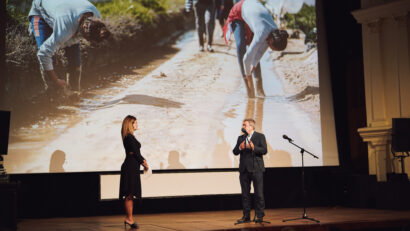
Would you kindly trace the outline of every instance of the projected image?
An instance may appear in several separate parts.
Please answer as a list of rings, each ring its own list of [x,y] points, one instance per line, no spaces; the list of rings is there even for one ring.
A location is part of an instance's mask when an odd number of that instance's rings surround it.
[[[65,27],[60,27],[58,36],[46,19],[43,26],[50,27],[41,44],[35,39],[42,19],[27,20],[32,3],[9,0],[8,4],[6,48],[7,77],[5,89],[6,95],[1,101],[1,109],[11,110],[11,134],[8,154],[5,158],[5,168],[10,173],[80,172],[97,171],[119,171],[125,155],[120,132],[122,120],[129,114],[137,117],[139,128],[134,135],[142,145],[141,152],[152,169],[198,169],[237,168],[240,160],[231,153],[241,129],[243,118],[253,118],[256,122],[255,130],[265,134],[269,153],[264,157],[265,167],[287,167],[302,166],[299,150],[282,138],[283,133],[292,138],[296,143],[317,155],[319,159],[305,158],[305,166],[324,166],[322,148],[316,18],[315,1],[311,0],[264,1],[246,0],[242,4],[260,4],[270,17],[264,28],[257,23],[263,20],[252,9],[242,10],[243,20],[229,21],[228,15],[235,2],[225,1],[222,7],[219,1],[203,14],[203,22],[195,25],[195,17],[202,18],[195,5],[185,9],[185,0],[131,0],[92,1],[89,6],[85,0],[77,0],[70,3],[83,7],[95,8],[94,16],[101,15],[103,25],[107,31],[99,33],[101,42],[87,38],[87,30],[77,25],[83,25],[80,20],[64,41],[55,45],[55,52],[50,52],[51,42],[47,36],[58,39]],[[286,49],[271,50],[268,37],[263,37],[260,32],[269,28],[284,30],[288,35]],[[54,18],[71,4],[65,4],[48,13]],[[240,37],[245,42],[242,59],[237,45]],[[246,22],[255,33],[247,35]],[[43,11],[54,9],[46,7],[47,0],[43,0]],[[50,75],[50,70],[54,71],[58,81]],[[238,32],[241,25],[243,29],[242,35]],[[55,7],[59,0],[52,0]],[[252,83],[246,80],[250,74]],[[26,31],[30,26],[32,35]]]

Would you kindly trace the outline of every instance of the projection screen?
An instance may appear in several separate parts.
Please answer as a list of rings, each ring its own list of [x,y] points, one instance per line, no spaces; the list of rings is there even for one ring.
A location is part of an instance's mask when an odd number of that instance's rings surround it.
[[[38,61],[25,71],[8,72],[8,96],[1,101],[3,109],[12,111],[9,152],[4,161],[7,172],[13,174],[69,172],[119,172],[125,155],[120,132],[122,121],[127,114],[137,116],[139,127],[134,136],[142,143],[141,152],[155,174],[155,170],[178,170],[191,169],[225,175],[217,169],[230,169],[235,173],[240,159],[232,154],[244,118],[253,118],[256,122],[256,131],[264,133],[267,141],[268,154],[264,156],[265,167],[300,167],[301,161],[299,150],[281,137],[285,134],[292,138],[294,142],[317,155],[319,159],[305,157],[305,166],[334,166],[339,164],[336,141],[332,97],[323,24],[314,0],[288,0],[280,1],[268,0],[265,5],[279,28],[286,29],[290,36],[286,50],[278,52],[267,49],[260,61],[262,81],[254,84],[260,84],[255,98],[248,97],[239,67],[234,35],[227,44],[221,36],[223,30],[216,20],[213,38],[214,52],[198,50],[198,34],[194,28],[179,31],[173,40],[164,39],[138,53],[130,54],[128,59],[115,62],[107,61],[103,73],[84,72],[82,77],[86,87],[78,95],[63,91],[55,95],[48,95],[39,90],[38,94],[24,95],[24,100],[18,101],[15,96],[25,90],[13,78],[31,80],[23,87],[41,89],[42,83],[40,71],[30,74],[29,70],[39,69]],[[28,41],[28,48],[37,51],[33,36],[22,33],[22,37]],[[18,11],[22,3],[18,1],[9,1],[7,10]],[[237,175],[230,173],[226,182],[237,181]],[[176,7],[183,8],[183,1],[170,1]],[[8,29],[7,34],[10,38],[20,32]],[[13,41],[7,38],[6,49],[11,49]],[[115,177],[102,179],[102,182],[116,182]],[[103,15],[103,19],[115,25],[116,21]],[[94,1],[98,9],[103,12],[101,3]],[[91,62],[83,53],[82,62]],[[234,193],[239,191],[227,189],[225,193]],[[184,19],[194,21],[194,15]],[[148,193],[149,197],[158,195],[154,193]],[[166,179],[166,173],[162,173],[162,178]],[[181,194],[174,192],[169,196]],[[6,60],[11,66],[12,60]]]

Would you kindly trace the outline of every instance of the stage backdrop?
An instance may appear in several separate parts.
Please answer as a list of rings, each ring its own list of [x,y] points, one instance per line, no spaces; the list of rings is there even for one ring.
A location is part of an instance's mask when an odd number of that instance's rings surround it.
[[[264,158],[266,167],[301,167],[301,156],[298,149],[282,138],[283,133],[292,138],[294,142],[317,155],[319,160],[305,155],[305,166],[326,166],[339,165],[335,134],[332,101],[327,61],[326,46],[322,30],[316,26],[316,8],[314,0],[288,0],[280,1],[268,0],[266,5],[278,26],[288,30],[290,37],[286,50],[281,52],[267,51],[260,62],[265,96],[258,94],[256,98],[248,98],[239,69],[234,37],[227,46],[222,38],[220,24],[215,20],[214,43],[215,52],[199,51],[198,36],[195,30],[175,31],[172,36],[178,35],[175,40],[165,38],[141,50],[131,49],[126,59],[110,57],[118,61],[107,60],[109,67],[101,65],[102,72],[83,70],[82,82],[83,88],[80,96],[62,91],[55,94],[46,94],[41,90],[42,82],[37,61],[32,62],[30,67],[20,66],[25,70],[7,74],[17,76],[8,76],[8,98],[2,101],[3,109],[11,109],[12,121],[9,151],[5,159],[5,166],[8,173],[28,173],[108,171],[119,171],[125,155],[120,133],[122,120],[129,114],[137,117],[139,128],[134,135],[142,144],[141,152],[153,170],[238,168],[239,158],[232,154],[244,118],[256,119],[256,131],[264,133],[267,139],[268,153]],[[107,9],[109,2],[95,3],[106,21],[110,23],[114,35],[124,28],[116,25],[122,20],[111,16]],[[27,49],[34,50],[32,59],[36,59],[34,38],[25,31],[27,24],[22,21],[24,30],[19,31],[8,28],[7,34],[10,38],[18,33],[28,45]],[[21,3],[9,1],[7,9],[12,16],[20,12],[19,17],[26,17]],[[157,1],[160,6],[172,8],[176,13],[183,5],[183,1]],[[88,48],[86,43],[82,45],[84,63],[88,63],[88,69],[95,67],[84,53]],[[104,44],[100,48],[108,54],[118,48]],[[8,39],[6,45],[9,53],[16,40]],[[135,45],[126,40],[126,45],[143,47],[144,43]],[[65,72],[60,70],[60,78],[66,78]],[[141,1],[125,1],[135,5]],[[17,69],[11,59],[7,63]],[[21,82],[32,81],[22,87]],[[185,23],[195,18],[191,15]],[[161,31],[165,24],[156,28]],[[124,18],[128,18],[128,13],[124,12]],[[116,45],[122,42],[116,38]]]

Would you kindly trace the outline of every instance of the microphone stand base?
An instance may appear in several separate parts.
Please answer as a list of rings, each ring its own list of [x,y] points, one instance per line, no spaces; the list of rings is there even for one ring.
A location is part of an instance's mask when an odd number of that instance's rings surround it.
[[[306,214],[303,214],[301,218],[284,219],[282,221],[284,222],[298,220],[304,220],[302,219],[310,220],[315,222],[320,223],[320,221],[313,218],[308,217]]]
[[[238,221],[235,223],[233,224],[235,225],[249,223],[251,223],[250,219],[249,221]]]

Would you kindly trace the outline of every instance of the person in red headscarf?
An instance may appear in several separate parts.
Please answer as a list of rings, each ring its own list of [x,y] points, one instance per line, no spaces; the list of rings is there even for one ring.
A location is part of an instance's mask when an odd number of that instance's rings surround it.
[[[264,97],[266,93],[264,93],[260,66],[259,62],[268,47],[276,51],[285,49],[288,35],[285,31],[278,29],[269,11],[262,3],[257,0],[242,0],[234,5],[230,12],[226,23],[224,27],[224,37],[227,44],[232,33],[234,34],[237,50],[238,61],[240,66],[241,73],[243,77],[247,91],[248,97],[253,98],[255,97],[255,91],[252,76],[254,73],[256,82],[256,92],[258,96]],[[248,49],[245,48],[249,45]]]

